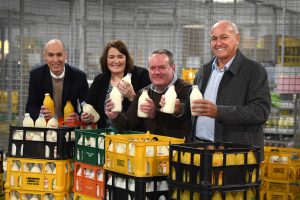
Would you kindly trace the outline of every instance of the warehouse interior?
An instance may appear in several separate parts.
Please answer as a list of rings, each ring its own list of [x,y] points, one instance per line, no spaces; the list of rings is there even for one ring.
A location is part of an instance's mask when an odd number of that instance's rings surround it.
[[[0,0],[0,147],[7,148],[9,125],[19,125],[23,118],[28,94],[29,70],[44,62],[42,56],[43,46],[49,39],[56,38],[61,39],[68,50],[69,57],[68,62],[86,72],[89,80],[93,80],[94,76],[100,73],[99,56],[106,43],[112,39],[122,39],[127,45],[136,65],[147,68],[147,60],[152,51],[158,48],[165,48],[174,53],[177,75],[192,82],[194,75],[198,68],[212,57],[209,42],[209,31],[212,24],[221,19],[229,19],[238,25],[241,36],[240,50],[247,56],[261,63],[267,69],[272,98],[272,111],[268,121],[265,125],[265,144],[286,147],[300,147],[300,131],[299,127],[300,103],[300,0],[294,0],[131,0],[25,0]]]

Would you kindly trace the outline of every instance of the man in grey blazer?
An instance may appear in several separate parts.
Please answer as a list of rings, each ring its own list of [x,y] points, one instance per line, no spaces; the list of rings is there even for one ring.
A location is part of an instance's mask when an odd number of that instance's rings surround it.
[[[226,20],[222,20],[213,25],[210,32],[211,45],[211,49],[215,57],[211,61],[200,68],[195,80],[194,84],[197,84],[204,97],[204,100],[196,100],[192,102],[191,111],[196,114],[192,117],[192,133],[191,137],[192,141],[211,141],[230,142],[242,144],[257,145],[263,148],[264,138],[262,125],[267,121],[270,111],[271,100],[270,96],[268,80],[266,70],[258,63],[249,59],[242,54],[238,48],[240,37],[239,31],[234,23]]]

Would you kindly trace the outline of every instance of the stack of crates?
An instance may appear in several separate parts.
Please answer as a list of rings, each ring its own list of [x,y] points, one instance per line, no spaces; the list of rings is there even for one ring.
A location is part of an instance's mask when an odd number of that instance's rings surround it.
[[[261,166],[261,171],[262,187],[260,191],[260,200],[296,200],[300,199],[300,149],[291,148],[267,147],[266,146],[264,150],[265,154],[265,160]]]
[[[228,143],[185,143],[187,144],[173,145],[170,146],[170,163],[168,183],[169,183],[170,191],[169,195],[171,200],[180,200],[184,199],[189,200],[218,200],[239,199],[250,200],[259,199],[259,189],[260,185],[259,176],[259,162],[257,162],[260,158],[260,149],[254,146]]]
[[[181,139],[151,134],[149,132],[142,134],[135,134],[113,135],[106,136],[105,149],[105,167],[104,165],[106,176],[106,200],[115,200],[148,199],[155,200],[168,199],[168,190],[167,177],[169,173],[169,144],[180,144],[184,142],[184,139]]]
[[[116,131],[112,129],[84,129],[80,130],[75,130],[75,154],[74,158],[75,162],[74,177],[74,185],[73,189],[74,193],[74,200],[85,199],[83,200],[104,199],[105,195],[105,175],[103,166],[105,162],[105,149],[105,137],[110,134],[114,134]]]
[[[4,152],[2,148],[0,148],[0,200],[4,200],[4,182],[3,180],[4,176],[3,163],[4,157],[3,159],[4,153]]]
[[[70,192],[73,186],[73,170],[74,168],[72,159],[75,153],[75,127],[49,128],[37,128],[10,126],[9,141],[5,190],[5,200],[23,200],[27,199],[36,200],[50,200],[54,199],[59,200],[71,199],[72,195]]]

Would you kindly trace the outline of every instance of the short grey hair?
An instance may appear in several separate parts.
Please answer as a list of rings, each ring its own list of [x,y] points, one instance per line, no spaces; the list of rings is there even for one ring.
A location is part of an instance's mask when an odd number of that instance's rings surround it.
[[[169,50],[165,49],[158,49],[154,50],[149,58],[154,54],[164,54],[168,56],[169,59],[169,63],[172,67],[174,64],[174,60],[173,55]]]

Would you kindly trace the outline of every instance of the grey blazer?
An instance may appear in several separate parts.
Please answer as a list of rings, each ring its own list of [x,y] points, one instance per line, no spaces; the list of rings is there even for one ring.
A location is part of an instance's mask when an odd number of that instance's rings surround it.
[[[258,63],[247,58],[238,50],[236,55],[230,67],[224,74],[219,86],[216,103],[219,117],[215,119],[215,142],[229,142],[259,146],[263,149],[264,139],[263,129],[262,125],[267,121],[270,112],[271,102],[268,80],[266,70]],[[198,84],[200,91],[204,94],[206,88],[208,83],[214,58],[210,62],[206,64],[198,70],[194,84]],[[192,117],[192,136],[195,136],[197,117]]]

